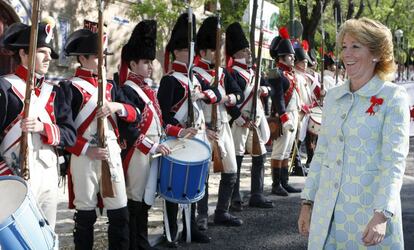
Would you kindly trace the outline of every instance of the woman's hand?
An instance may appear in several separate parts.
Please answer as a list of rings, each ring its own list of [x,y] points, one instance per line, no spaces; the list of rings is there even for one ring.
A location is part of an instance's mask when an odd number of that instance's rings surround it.
[[[298,221],[298,227],[300,234],[304,236],[308,236],[309,234],[311,217],[311,213],[312,209],[310,205],[302,205]]]
[[[362,240],[365,246],[371,246],[379,244],[384,238],[386,230],[387,222],[387,220],[383,214],[378,212],[374,212],[374,214],[372,218],[367,225],[364,231],[362,236]]]
[[[43,133],[44,129],[44,127],[43,123],[36,118],[29,118],[29,117],[27,118],[22,120],[21,125],[22,131],[25,132],[39,133]]]
[[[186,128],[181,130],[178,135],[179,138],[183,138],[184,137],[188,138],[192,138],[197,134],[198,130],[195,128],[189,127],[191,128]]]
[[[123,106],[121,103],[115,102],[105,102],[102,107],[102,108],[97,111],[96,115],[98,118],[102,117],[106,117],[114,113],[122,110]]]

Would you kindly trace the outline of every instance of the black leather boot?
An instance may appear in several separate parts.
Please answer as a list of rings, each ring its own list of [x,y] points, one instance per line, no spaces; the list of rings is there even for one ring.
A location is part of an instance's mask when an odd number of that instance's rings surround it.
[[[228,212],[230,203],[231,197],[235,183],[236,183],[237,175],[236,173],[221,173],[221,177],[218,194],[218,199],[214,217],[214,223],[218,225],[233,226],[241,226],[244,222],[242,220],[232,215]]]
[[[109,222],[108,231],[108,250],[125,250],[129,248],[129,215],[127,206],[122,208],[111,210],[107,210],[108,222]]]
[[[192,242],[203,243],[209,243],[211,239],[210,238],[209,236],[201,232],[198,228],[195,218],[195,210],[196,208],[194,202],[191,206],[191,220],[190,225],[191,229],[191,240]],[[187,233],[186,220],[184,213],[183,216],[183,228],[182,237],[184,241],[186,238]]]
[[[209,177],[208,175],[206,181],[205,194],[201,200],[197,202],[197,211],[198,215],[197,220],[197,226],[199,230],[204,231],[208,229],[208,199],[209,195],[208,188],[208,181]]]
[[[297,151],[295,155],[294,162],[294,166],[292,174],[294,176],[305,176],[304,172],[303,171],[303,166],[302,166],[300,153],[301,152]],[[301,141],[298,140],[297,145],[297,149],[299,150],[300,149]],[[295,150],[292,150],[292,154],[293,152]]]
[[[89,250],[93,248],[94,238],[94,224],[97,218],[96,211],[94,210],[87,211],[83,210],[76,210],[74,215],[74,219],[75,225],[73,232],[74,241],[76,250]]]
[[[171,242],[167,242],[167,247],[172,248],[177,248],[178,246],[178,226],[177,222],[178,208],[178,204],[167,201],[165,201],[166,203],[166,211],[168,220],[170,236],[171,236]],[[166,231],[166,226],[164,223],[164,228],[165,236],[167,235]]]
[[[273,168],[271,169],[272,177],[272,194],[274,194],[280,196],[288,196],[288,192],[282,187],[281,182],[281,168]]]
[[[240,191],[240,175],[242,163],[244,156],[236,156],[237,168],[237,175],[236,182],[234,186],[232,195],[230,209],[231,211],[238,212],[242,211],[243,207],[242,206],[242,201]]]
[[[299,189],[297,189],[288,184],[289,178],[288,167],[282,167],[281,170],[281,184],[284,189],[289,193],[299,193],[302,191]]]
[[[266,208],[272,208],[274,207],[273,202],[265,198],[263,193],[264,185],[264,165],[265,155],[260,155],[262,156],[254,156],[252,157],[251,180],[251,194],[249,202],[249,206],[253,207]]]
[[[149,244],[148,239],[148,211],[151,207],[144,202],[140,202],[131,200],[128,200],[129,220],[129,230],[130,234],[129,239],[130,239],[129,250],[152,250],[156,249]]]

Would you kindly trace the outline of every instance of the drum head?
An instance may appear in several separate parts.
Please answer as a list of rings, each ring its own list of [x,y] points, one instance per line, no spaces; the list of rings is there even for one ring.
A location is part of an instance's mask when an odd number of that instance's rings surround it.
[[[0,178],[0,202],[1,206],[0,213],[0,224],[18,209],[26,198],[27,191],[27,187],[21,178],[9,176],[4,176]]]
[[[210,158],[210,151],[209,147],[205,143],[200,140],[196,139],[169,139],[162,144],[166,144],[172,150],[177,147],[177,148],[184,147],[174,151],[169,155],[165,157],[172,159],[176,161],[182,161],[190,163],[193,162],[198,162],[206,160]]]

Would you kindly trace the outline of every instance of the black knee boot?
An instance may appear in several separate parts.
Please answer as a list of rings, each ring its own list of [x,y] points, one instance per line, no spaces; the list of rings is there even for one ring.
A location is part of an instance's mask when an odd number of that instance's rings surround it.
[[[169,228],[168,226],[169,233],[170,231],[171,241],[173,242],[171,246],[177,245],[176,244],[178,237],[178,227],[177,222],[178,208],[178,204],[167,201],[165,201],[166,203],[166,210]],[[165,235],[167,235],[167,229],[165,223],[164,226]]]
[[[285,190],[281,184],[281,168],[273,168],[271,169],[272,175],[272,194],[274,194],[280,196],[288,196],[288,192]]]
[[[236,156],[237,170],[237,176],[235,184],[233,189],[231,201],[232,201],[232,203],[230,207],[230,210],[237,212],[243,211],[242,210],[242,201],[240,191],[240,175],[243,158],[245,156]]]
[[[281,170],[281,183],[283,188],[289,193],[298,193],[302,191],[293,187],[288,184],[289,178],[288,167],[282,167]]]
[[[129,231],[128,227],[129,223],[129,216],[127,207],[123,207],[123,208],[111,210],[107,210],[107,214],[109,223],[108,230],[108,248],[111,250],[121,250],[128,249],[129,245]]]
[[[191,240],[192,242],[203,243],[209,243],[210,241],[210,237],[203,233],[198,229],[197,224],[195,218],[195,214],[196,206],[193,202],[190,207],[191,211],[190,225],[191,229]],[[186,239],[187,231],[185,215],[183,211],[183,230],[182,235],[183,239]]]
[[[129,248],[130,250],[153,249],[150,245],[148,241],[148,211],[151,207],[143,202],[134,201],[132,200],[128,200],[129,220],[129,237],[130,241]]]
[[[208,188],[208,184],[209,174],[206,179],[206,181],[205,194],[201,200],[197,202],[197,211],[198,215],[197,220],[197,225],[199,230],[204,231],[208,229],[208,201],[209,195]]]
[[[304,176],[303,169],[303,167],[301,161],[300,151],[301,141],[298,140],[297,143],[297,149],[294,160],[294,166],[293,170],[292,175],[299,176]],[[293,149],[292,152],[293,154],[293,151],[296,149]]]
[[[249,206],[255,207],[266,208],[273,208],[274,206],[272,202],[273,201],[267,200],[264,196],[263,192],[264,186],[264,167],[265,155],[260,155],[262,156],[254,156],[252,157],[251,180],[251,194],[249,202]]]
[[[74,219],[75,225],[73,232],[74,241],[76,250],[88,250],[93,248],[94,238],[94,224],[97,218],[95,210],[86,211],[84,210],[76,210],[74,215]]]
[[[230,226],[242,226],[243,221],[236,217],[232,215],[228,212],[232,194],[235,183],[236,183],[237,175],[236,173],[221,173],[221,177],[218,194],[218,199],[214,217],[214,223],[216,224]]]

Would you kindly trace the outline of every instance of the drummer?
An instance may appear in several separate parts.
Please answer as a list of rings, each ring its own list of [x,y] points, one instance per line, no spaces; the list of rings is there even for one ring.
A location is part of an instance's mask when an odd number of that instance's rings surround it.
[[[155,58],[156,50],[156,21],[152,20],[145,20],[137,24],[132,33],[128,43],[123,46],[121,56],[122,62],[120,78],[126,96],[140,111],[143,118],[138,125],[119,121],[119,128],[121,140],[127,146],[121,151],[126,179],[126,189],[128,200],[130,245],[129,249],[150,249],[151,247],[148,241],[148,211],[154,202],[156,186],[157,184],[158,161],[153,161],[151,156],[157,153],[166,155],[171,152],[170,148],[160,143],[160,138],[165,133],[170,136],[187,137],[193,137],[198,131],[193,128],[183,128],[173,125],[167,125],[164,132],[162,126],[162,117],[155,91],[151,87],[152,62]],[[150,169],[156,174],[150,175]]]
[[[299,111],[301,111],[301,102],[297,82],[297,78],[293,69],[295,52],[293,48],[286,28],[280,29],[280,36],[274,38],[270,47],[270,55],[277,61],[277,68],[270,70],[269,75],[269,83],[273,90],[272,97],[272,109],[276,112],[280,119],[283,126],[282,135],[273,141],[273,145],[271,157],[272,179],[272,193],[281,196],[288,196],[289,193],[297,193],[301,191],[288,184],[289,176],[288,169],[289,159],[296,135],[299,119]]]
[[[194,76],[192,86],[189,86],[189,81],[187,73],[188,71],[188,60],[189,56],[188,43],[188,15],[185,13],[180,15],[172,31],[171,37],[167,45],[165,55],[165,70],[168,71],[169,67],[169,60],[170,52],[173,57],[172,70],[161,79],[160,86],[158,92],[158,99],[162,113],[163,120],[165,125],[175,125],[185,127],[188,120],[188,94],[191,94],[191,100],[193,101],[194,117],[194,123],[198,131],[196,137],[209,144],[207,137],[212,140],[218,140],[218,134],[210,130],[206,129],[204,115],[200,103],[215,103],[220,102],[221,98],[219,91],[206,85],[202,82],[198,82]],[[173,238],[173,245],[177,245],[176,235],[178,230],[177,223],[178,204],[172,203],[167,201],[166,204],[169,229]],[[210,238],[205,234],[200,232],[197,227],[195,219],[195,204],[193,204],[191,210],[191,238],[193,242],[206,243],[210,242]],[[193,32],[195,35],[195,17],[193,14]],[[189,87],[191,91],[188,93]],[[186,227],[183,228],[186,232]]]
[[[210,124],[211,127],[217,126],[218,133],[220,138],[217,142],[223,166],[219,187],[217,204],[214,217],[214,223],[219,225],[234,226],[241,226],[243,221],[229,213],[230,202],[237,177],[237,167],[234,144],[226,108],[234,106],[241,103],[244,99],[243,93],[236,81],[231,76],[226,69],[219,67],[219,72],[215,72],[215,63],[221,63],[216,61],[216,53],[220,53],[220,48],[216,49],[216,38],[218,19],[214,15],[204,20],[197,34],[197,53],[200,58],[196,63],[194,70],[195,74],[199,81],[211,86],[214,82],[215,78],[218,77],[218,88],[222,96],[221,102],[217,107],[217,124]],[[208,191],[205,196],[198,204],[198,214],[197,223],[200,229],[207,229],[208,207]],[[212,110],[212,105],[203,105],[203,111],[206,116],[207,122],[211,122]],[[207,184],[206,190],[209,189]]]
[[[53,47],[53,23],[40,22],[38,32],[38,38],[35,57],[35,95],[30,98],[35,102],[30,106],[31,112],[30,117],[20,121],[24,106],[24,99],[28,72],[30,37],[31,27],[20,23],[13,24],[6,30],[3,41],[6,48],[14,52],[18,65],[14,74],[7,75],[0,78],[0,128],[2,132],[0,150],[0,154],[8,166],[7,170],[3,169],[2,174],[19,174],[20,148],[20,139],[22,131],[32,133],[33,147],[32,155],[29,159],[30,175],[29,186],[46,218],[51,228],[55,227],[58,197],[58,157],[56,153],[56,146],[69,146],[75,144],[76,132],[72,118],[72,111],[66,99],[71,100],[71,94],[68,85],[55,85],[45,80],[45,75],[48,71],[50,60],[59,58]]]

